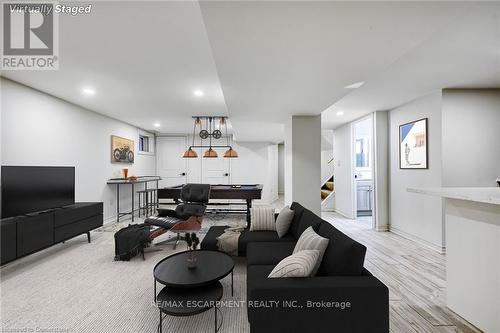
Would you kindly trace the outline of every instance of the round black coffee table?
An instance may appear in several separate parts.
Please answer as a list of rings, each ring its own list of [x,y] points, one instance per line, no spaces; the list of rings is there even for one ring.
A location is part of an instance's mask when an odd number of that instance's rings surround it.
[[[163,313],[167,315],[178,316],[188,316],[198,314],[208,310],[213,307],[215,311],[215,332],[218,332],[217,323],[217,302],[222,298],[223,292],[223,287],[219,281],[231,273],[231,293],[233,296],[233,277],[234,261],[230,256],[223,252],[207,250],[196,250],[194,254],[197,258],[196,268],[188,268],[187,258],[194,253],[188,251],[180,252],[172,255],[162,260],[156,264],[153,271],[154,279],[154,288],[155,302],[160,312],[160,316],[159,331],[162,332]],[[156,287],[157,282],[166,285],[157,296]]]

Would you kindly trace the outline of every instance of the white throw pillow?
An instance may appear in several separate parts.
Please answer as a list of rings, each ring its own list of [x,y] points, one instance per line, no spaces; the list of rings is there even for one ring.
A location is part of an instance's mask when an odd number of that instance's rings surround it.
[[[271,278],[298,277],[307,277],[311,276],[311,274],[319,258],[319,251],[315,250],[305,250],[291,255],[285,258],[277,264],[268,277]]]
[[[313,270],[312,275],[313,276],[315,275],[321,264],[322,259],[330,240],[327,238],[322,237],[315,232],[312,227],[308,227],[301,235],[295,246],[293,253],[297,253],[306,250],[317,250],[319,253],[319,257],[316,265]]]
[[[250,231],[276,231],[276,225],[274,216],[275,212],[273,207],[253,207],[250,209],[251,217]]]
[[[294,211],[292,210],[287,206],[285,206],[280,212],[276,219],[276,230],[278,234],[278,235],[281,239],[288,231],[292,222],[294,215]]]

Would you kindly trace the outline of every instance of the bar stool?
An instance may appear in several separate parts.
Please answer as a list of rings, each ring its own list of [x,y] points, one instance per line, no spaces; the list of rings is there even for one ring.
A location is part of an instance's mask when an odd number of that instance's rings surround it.
[[[153,215],[155,211],[159,208],[158,195],[158,188],[154,188],[150,189],[150,199],[148,202],[148,207],[151,207],[151,212]]]
[[[144,211],[144,216],[148,216],[153,214],[156,207],[156,205],[157,189],[146,189],[142,190],[138,190],[137,192],[139,195],[139,204],[138,215],[140,218],[141,214],[141,211]]]

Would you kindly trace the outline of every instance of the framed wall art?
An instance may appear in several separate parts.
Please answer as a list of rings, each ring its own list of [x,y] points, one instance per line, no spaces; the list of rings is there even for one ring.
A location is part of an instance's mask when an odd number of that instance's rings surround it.
[[[418,120],[400,125],[399,128],[399,163],[400,169],[428,169],[428,134],[427,132],[428,128],[427,124],[428,122],[428,118]]]
[[[113,135],[111,137],[111,144],[112,162],[117,163],[134,163],[134,141],[132,140]]]

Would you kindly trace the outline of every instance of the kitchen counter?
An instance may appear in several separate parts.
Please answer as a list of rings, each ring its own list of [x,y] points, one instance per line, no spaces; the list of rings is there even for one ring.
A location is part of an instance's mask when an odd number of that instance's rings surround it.
[[[500,318],[499,314],[500,304],[500,188],[496,187],[476,188],[444,188],[408,188],[407,191],[412,193],[435,196],[444,198],[444,214],[446,245],[446,278],[447,306],[456,313],[480,329],[486,332],[500,332]]]
[[[445,198],[472,201],[477,202],[483,203],[500,205],[500,187],[445,187],[441,188],[437,187],[438,188],[408,188],[407,191],[409,192],[443,197]]]

